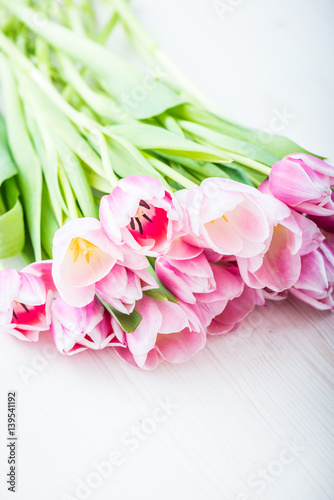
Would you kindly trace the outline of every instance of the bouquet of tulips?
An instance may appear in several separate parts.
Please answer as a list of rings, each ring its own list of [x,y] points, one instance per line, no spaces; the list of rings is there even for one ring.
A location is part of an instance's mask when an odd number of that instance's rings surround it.
[[[264,306],[267,300],[283,300],[290,294],[320,310],[334,310],[334,167],[285,138],[239,126],[211,112],[198,92],[183,78],[139,23],[125,0],[107,1],[108,20],[101,28],[91,1],[0,1],[3,12],[0,35],[1,84],[6,118],[0,120],[0,255],[2,259],[21,253],[28,265],[20,272],[10,268],[0,272],[0,329],[26,341],[37,341],[41,332],[50,333],[59,352],[70,355],[86,349],[113,348],[127,363],[151,370],[163,360],[176,363],[186,361],[205,345],[207,336],[234,332],[255,306]],[[140,71],[105,47],[115,28],[122,27],[146,66]]]

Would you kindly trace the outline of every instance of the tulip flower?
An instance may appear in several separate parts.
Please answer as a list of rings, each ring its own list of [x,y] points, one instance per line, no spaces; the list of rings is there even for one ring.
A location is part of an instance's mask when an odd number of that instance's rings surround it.
[[[218,335],[231,333],[239,329],[245,318],[252,312],[256,305],[264,306],[265,304],[261,290],[252,289],[243,283],[242,292],[227,302],[222,312],[213,317],[210,323],[207,327],[207,333],[211,335]]]
[[[270,230],[268,221],[266,216],[265,195],[250,186],[244,185],[232,180],[219,178],[211,178],[203,181],[200,186],[196,186],[186,190],[177,191],[176,197],[186,212],[186,223],[185,228],[188,234],[184,238],[190,245],[211,249],[220,254],[229,255],[234,255],[246,258],[254,256],[262,252],[265,247],[264,243],[269,236]]]
[[[119,311],[125,314],[130,314],[134,309],[136,301],[140,300],[143,296],[143,292],[151,289],[158,288],[156,281],[146,268],[149,265],[146,258],[142,256],[144,260],[143,267],[139,269],[131,269],[122,265],[116,264],[105,278],[96,283],[96,291],[101,298]]]
[[[73,307],[68,304],[59,296],[53,302],[51,308],[51,323],[50,330],[55,344],[59,352],[63,354],[70,355],[80,352],[89,348],[95,350],[102,349],[107,346],[115,345],[119,344],[115,336],[112,326],[110,314],[106,310],[98,299],[95,298],[91,303],[83,307]]]
[[[155,263],[155,270],[160,281],[178,298],[185,302],[192,304],[196,303],[196,293],[208,293],[216,290],[216,285],[213,273],[209,262],[201,249],[191,247],[195,249],[195,256],[191,258],[184,258],[183,260],[179,254],[178,259],[172,258],[168,255],[159,257]],[[184,246],[191,246],[184,243]]]
[[[197,293],[196,296],[197,302],[203,306],[209,311],[211,318],[222,312],[226,306],[228,302],[241,294],[243,290],[243,282],[236,267],[232,265],[227,265],[222,261],[219,263],[209,263],[214,277],[215,288],[208,293]]]
[[[156,299],[145,295],[136,305],[136,309],[143,318],[134,332],[126,334],[116,322],[114,322],[114,329],[117,337],[124,347],[115,347],[117,354],[131,365],[147,369],[154,369],[163,359],[173,363],[182,363],[189,359],[205,345],[206,337],[204,328],[196,313],[196,308],[180,302],[176,303]]]
[[[44,283],[42,279],[27,272],[18,272],[12,269],[7,269],[0,272],[0,281],[1,285],[0,294],[0,329],[1,331],[10,333],[19,339],[24,341],[35,342],[38,340],[40,332],[48,331],[50,322],[49,315],[49,311],[50,299],[47,295]]]
[[[210,263],[214,275],[216,286],[215,291],[205,294],[196,294],[197,304],[200,316],[206,327],[207,333],[213,335],[218,335],[232,332],[238,329],[243,321],[250,312],[254,309],[255,305],[264,305],[262,291],[252,289],[247,286],[241,277],[236,263],[231,261],[226,260],[221,257],[220,261],[215,263]]]
[[[267,195],[267,215],[269,220],[271,220],[270,235],[265,244],[266,250],[254,257],[247,259],[236,257],[241,275],[247,285],[253,288],[267,288],[275,292],[281,292],[295,285],[299,277],[301,270],[301,257],[317,248],[320,244],[324,237],[315,224],[304,216],[292,210],[288,209],[285,204],[274,198]]]
[[[296,284],[289,290],[291,294],[300,300],[307,303],[315,308],[319,310],[334,310],[334,239],[332,238],[322,243],[318,249],[310,253],[303,256],[301,260],[301,274]]]
[[[333,233],[334,235],[334,215],[317,215],[319,216],[314,215],[310,215],[310,219],[317,224],[317,225],[320,229],[329,233]],[[331,196],[331,202],[334,207],[334,191],[332,191]]]
[[[307,154],[297,153],[288,156],[273,165],[269,178],[269,188],[274,197],[282,201],[297,211],[307,214],[319,216],[325,216],[334,215],[334,203],[331,188],[334,184],[334,167],[317,158]]]
[[[95,294],[95,284],[107,275],[116,263],[123,260],[123,255],[121,249],[111,242],[104,232],[100,222],[93,218],[83,218],[68,222],[55,233],[53,244],[53,259],[52,274],[55,285],[63,299],[69,304],[75,307],[82,307],[92,302]]]
[[[181,211],[174,197],[157,179],[148,176],[134,175],[120,180],[111,194],[102,198],[100,206],[100,217],[104,230],[111,240],[118,245],[125,244],[136,252],[155,257],[167,251],[173,238],[181,229],[183,220]]]

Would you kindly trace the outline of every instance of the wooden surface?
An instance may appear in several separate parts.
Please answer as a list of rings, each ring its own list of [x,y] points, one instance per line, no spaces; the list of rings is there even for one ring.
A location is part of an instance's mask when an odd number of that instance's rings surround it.
[[[220,500],[325,500],[334,498],[333,397],[334,362],[333,314],[316,311],[292,298],[283,303],[272,303],[255,311],[236,334],[209,339],[206,348],[189,362],[179,366],[163,364],[155,372],[143,372],[127,366],[108,349],[98,353],[86,352],[69,358],[56,353],[49,338],[35,345],[22,343],[9,336],[1,338],[0,363],[1,402],[0,407],[0,498],[23,500],[62,500],[90,498],[97,500],[167,500],[171,499]],[[303,145],[334,160],[332,83],[333,9],[331,1],[245,0],[219,2],[232,8],[223,17],[218,14],[217,3],[206,0],[135,0],[134,5],[139,16],[185,73],[222,108],[239,120],[264,128],[277,123],[271,119],[285,109],[290,116],[281,131]],[[16,390],[18,395],[18,493],[6,492],[6,399],[8,390]]]

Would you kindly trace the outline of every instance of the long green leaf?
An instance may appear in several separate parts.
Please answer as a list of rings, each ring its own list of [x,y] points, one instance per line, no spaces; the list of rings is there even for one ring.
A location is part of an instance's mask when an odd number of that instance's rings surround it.
[[[106,127],[109,131],[122,137],[133,144],[139,149],[146,150],[154,150],[176,156],[184,156],[201,161],[225,162],[230,163],[232,160],[227,153],[217,151],[201,145],[193,141],[188,140],[177,134],[172,133],[160,127],[140,123],[134,124],[114,126]]]
[[[124,177],[132,175],[146,175],[154,177],[161,181],[165,185],[167,185],[164,179],[152,166],[134,145],[124,137],[117,135],[110,130],[110,126],[102,130],[111,140],[109,140],[109,150],[111,158],[111,162],[114,170],[119,177]]]
[[[212,130],[201,125],[186,121],[180,119],[179,123],[182,129],[194,136],[202,139],[216,147],[245,156],[269,166],[271,166],[280,159],[279,158],[256,146],[244,141]]]
[[[42,245],[44,250],[47,255],[47,258],[52,258],[52,248],[53,240],[55,232],[59,229],[59,225],[55,217],[48,190],[45,184],[43,185],[42,204],[42,220],[41,233]]]
[[[9,210],[0,216],[0,259],[12,257],[22,252],[25,242],[25,233],[23,212],[21,204],[18,198],[18,194],[19,194],[13,179],[9,179],[4,182],[4,188],[7,205],[10,207]]]
[[[174,117],[179,119],[193,122],[218,132],[252,144],[272,154],[280,159],[288,155],[297,152],[312,154],[286,137],[269,132],[256,129],[248,128],[238,124],[230,122],[216,115],[205,110],[189,104],[184,104],[169,111]],[[323,157],[313,154],[314,156]]]
[[[82,213],[86,217],[97,217],[98,212],[91,188],[88,181],[81,163],[77,156],[72,151],[61,139],[57,140],[56,146],[59,156],[72,188],[75,194]]]
[[[5,123],[2,116],[0,114],[0,187],[4,181],[9,178],[12,177],[18,173],[16,166],[14,164],[8,148],[6,128]]]
[[[22,112],[21,102],[16,90],[16,84],[10,66],[4,56],[0,55],[0,58],[6,121],[10,148],[18,170],[18,180],[25,213],[34,250],[35,257],[36,261],[41,259],[41,208],[42,180],[41,165],[30,140]]]

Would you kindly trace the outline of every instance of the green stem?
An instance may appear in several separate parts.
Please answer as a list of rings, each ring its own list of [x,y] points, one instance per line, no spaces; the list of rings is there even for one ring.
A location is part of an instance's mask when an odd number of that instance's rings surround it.
[[[239,154],[230,152],[223,149],[221,150],[225,152],[237,162],[250,168],[267,176],[269,176],[271,171],[271,168],[257,161],[248,158]]]
[[[154,168],[164,175],[168,176],[168,177],[186,188],[194,187],[196,184],[175,170],[159,160],[148,154],[144,152],[143,155],[147,158]]]
[[[103,165],[105,170],[106,176],[112,187],[115,188],[118,182],[118,178],[116,176],[111,164],[110,157],[108,149],[108,147],[106,139],[103,133],[99,133],[98,136],[100,151],[101,156]]]

